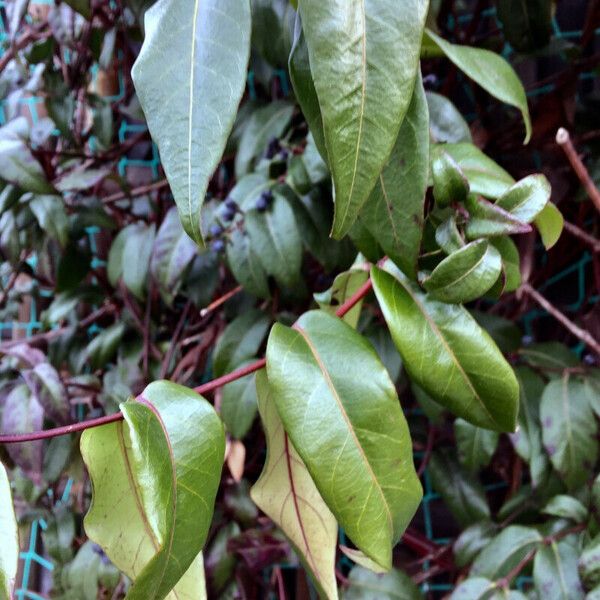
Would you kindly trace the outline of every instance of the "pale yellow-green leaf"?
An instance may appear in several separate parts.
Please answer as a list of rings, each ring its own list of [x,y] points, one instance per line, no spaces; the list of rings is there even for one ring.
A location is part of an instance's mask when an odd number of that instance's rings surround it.
[[[283,531],[289,539],[322,595],[329,599],[338,599],[335,575],[335,562],[337,531],[337,521],[321,497],[311,477],[284,430],[271,394],[266,371],[257,372],[256,379],[259,410],[267,438],[267,459],[260,478],[250,491],[252,499]]]

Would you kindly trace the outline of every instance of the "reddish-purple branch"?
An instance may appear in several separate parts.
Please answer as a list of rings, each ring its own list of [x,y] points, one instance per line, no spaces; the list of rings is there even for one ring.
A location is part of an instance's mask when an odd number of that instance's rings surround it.
[[[123,419],[123,414],[119,412],[110,415],[56,428],[19,434],[12,434],[0,435],[0,444],[5,444],[41,440],[77,432],[115,422]],[[197,393],[202,394],[207,393],[261,369],[266,365],[266,359],[262,358],[246,366],[194,388]],[[367,295],[372,288],[371,280],[369,278],[353,295],[336,310],[336,316],[342,317]]]

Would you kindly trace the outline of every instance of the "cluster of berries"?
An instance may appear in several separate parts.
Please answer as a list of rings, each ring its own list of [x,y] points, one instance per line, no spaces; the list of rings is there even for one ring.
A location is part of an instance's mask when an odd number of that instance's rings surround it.
[[[289,153],[287,149],[281,147],[279,140],[275,136],[269,140],[265,153],[265,158],[270,160],[276,157],[280,160],[284,161],[288,159]]]

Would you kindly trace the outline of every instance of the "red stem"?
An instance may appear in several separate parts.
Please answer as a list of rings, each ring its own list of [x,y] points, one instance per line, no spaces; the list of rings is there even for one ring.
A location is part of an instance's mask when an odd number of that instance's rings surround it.
[[[0,435],[0,444],[6,444],[40,440],[56,437],[115,422],[123,419],[123,414],[119,412],[110,415],[77,423],[71,425],[50,429],[19,434]],[[202,394],[206,393],[261,369],[266,365],[266,359],[262,358],[246,366],[194,388],[197,393]],[[372,288],[371,280],[369,279],[352,296],[336,310],[336,316],[342,317],[367,295]]]

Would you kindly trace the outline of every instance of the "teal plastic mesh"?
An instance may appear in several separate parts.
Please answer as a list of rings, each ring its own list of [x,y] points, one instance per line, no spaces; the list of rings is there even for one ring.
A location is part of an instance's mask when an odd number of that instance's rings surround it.
[[[575,314],[585,305],[598,302],[598,295],[590,295],[591,279],[589,268],[592,257],[585,251],[579,258],[567,267],[547,280],[538,289],[543,292],[568,281],[575,293],[570,302],[560,308],[567,313]],[[36,584],[30,580],[33,564],[51,572],[54,568],[52,563],[44,556],[38,534],[47,527],[43,518],[32,522],[27,549],[19,554],[22,565],[22,580],[16,592],[17,600],[43,600],[42,596],[30,589]],[[442,500],[432,487],[429,475],[425,470],[422,478],[424,496],[421,507],[424,533],[429,540],[437,544],[443,545],[452,541],[437,532],[432,507]],[[129,168],[148,169],[151,179],[158,179],[160,164],[157,147],[153,144],[150,159],[122,157],[118,164],[118,174],[127,179]],[[0,322],[0,339],[10,337],[15,330],[22,330],[28,338],[42,329],[36,299],[32,298],[29,322]],[[39,119],[38,106],[45,101],[39,97],[26,97],[19,100],[20,107],[30,118],[34,125]],[[145,129],[144,125],[123,120],[118,131],[118,140],[123,142]],[[525,334],[531,334],[534,323],[548,315],[543,310],[533,309],[520,318]],[[453,590],[450,583],[429,581],[422,585],[423,592],[436,592],[440,594]],[[581,36],[581,31],[561,31],[558,22],[553,21],[554,33],[557,38],[576,42]],[[3,18],[6,0],[0,0],[0,56],[3,52],[8,35]],[[105,263],[96,256],[96,242],[97,228],[88,228],[87,232],[91,251],[94,255],[93,266],[100,266]],[[449,17],[448,24],[450,31],[457,24],[461,26],[470,22],[473,17],[468,11]],[[554,91],[554,83],[529,89],[528,96],[534,98]],[[282,92],[287,96],[289,84],[285,71],[276,71]],[[494,27],[499,26],[494,7],[482,12],[481,20],[490,19]],[[116,102],[122,99],[125,88],[123,74],[119,73],[119,92],[109,100]],[[69,480],[59,501],[63,503],[69,502],[72,482]],[[248,89],[250,97],[256,97],[253,73],[248,75]],[[591,71],[580,74],[580,80],[584,81],[596,78],[598,73]],[[501,53],[509,60],[515,55],[508,42]],[[532,581],[527,577],[520,577],[517,584],[523,590]],[[0,101],[0,125],[5,122],[4,101]],[[485,489],[490,492],[506,484],[492,484]],[[348,567],[352,564],[343,557],[339,567]],[[37,0],[36,4],[53,4],[53,0]],[[415,452],[415,463],[419,463],[422,455]],[[425,561],[422,566],[424,571],[429,570],[429,562]],[[96,64],[92,69],[92,76],[96,75],[98,68]],[[88,334],[93,335],[98,328],[89,328]],[[463,86],[468,98],[471,88]],[[29,262],[35,268],[35,256]],[[340,542],[346,541],[342,531]],[[579,345],[575,349],[580,352],[583,346]],[[594,34],[600,37],[600,28]],[[90,147],[94,151],[93,139]],[[472,118],[476,115],[466,115]]]

